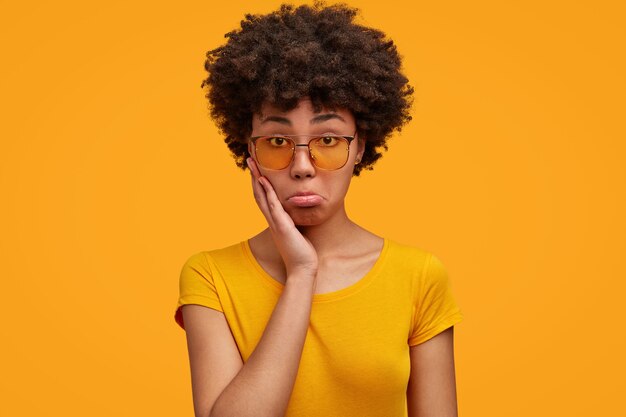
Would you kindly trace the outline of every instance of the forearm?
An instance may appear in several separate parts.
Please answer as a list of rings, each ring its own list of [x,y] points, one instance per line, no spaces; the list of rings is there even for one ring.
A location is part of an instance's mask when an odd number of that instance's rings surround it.
[[[312,281],[298,276],[287,277],[286,284],[258,344],[247,361],[236,376],[218,397],[210,413],[210,417],[250,416],[261,417],[284,416],[294,385],[309,324],[314,287]]]

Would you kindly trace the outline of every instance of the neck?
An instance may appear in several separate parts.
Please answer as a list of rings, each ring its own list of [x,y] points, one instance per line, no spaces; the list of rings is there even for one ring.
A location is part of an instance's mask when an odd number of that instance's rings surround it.
[[[359,236],[369,233],[350,220],[347,215],[344,203],[338,211],[337,210],[334,216],[328,219],[323,223],[311,226],[297,225],[297,229],[311,242],[317,253],[320,260],[328,257],[337,256],[337,250],[348,245],[353,246],[355,242],[359,242]],[[265,242],[264,247],[271,247],[273,253],[272,257],[280,260],[280,255],[275,247],[269,227],[256,236]]]
[[[335,255],[337,254],[337,249],[343,247],[351,242],[354,242],[359,233],[364,230],[349,219],[345,210],[345,206],[343,204],[341,209],[337,211],[335,215],[321,224],[310,226],[297,226],[298,230],[309,240],[316,250],[319,258]]]

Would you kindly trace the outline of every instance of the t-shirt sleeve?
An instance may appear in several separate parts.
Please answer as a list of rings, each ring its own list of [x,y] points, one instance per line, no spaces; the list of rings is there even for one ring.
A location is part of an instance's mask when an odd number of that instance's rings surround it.
[[[453,296],[451,283],[445,267],[439,259],[433,255],[429,254],[418,289],[411,332],[408,341],[409,346],[414,346],[424,342],[463,320],[463,315]]]
[[[181,307],[187,304],[195,304],[205,306],[221,312],[223,312],[214,281],[214,279],[208,257],[204,252],[199,252],[188,258],[181,270],[179,280],[179,296],[174,317],[176,322],[184,329],[184,324]]]

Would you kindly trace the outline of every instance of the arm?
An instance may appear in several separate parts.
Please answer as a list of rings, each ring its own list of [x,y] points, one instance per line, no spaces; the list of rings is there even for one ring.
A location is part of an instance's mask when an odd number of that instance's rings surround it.
[[[457,405],[453,337],[453,326],[426,341],[418,345],[410,347],[411,371],[407,392],[408,417],[458,417]]]
[[[310,283],[293,276],[288,280],[260,341],[247,362],[243,364],[223,313],[200,306],[183,306],[183,314],[187,329],[195,413],[197,417],[248,416],[282,416],[286,410],[295,381],[309,322],[313,292]]]
[[[182,306],[182,313],[185,327],[191,374],[194,413],[196,417],[208,417],[217,397],[237,374],[243,365],[242,360],[223,313],[204,306],[191,304]]]
[[[286,411],[296,378],[309,323],[317,271],[317,255],[311,243],[298,231],[289,215],[285,212],[269,181],[261,176],[253,160],[249,159],[254,197],[268,223],[278,250],[285,264],[287,275],[286,283],[262,336],[247,362],[243,365],[238,353],[237,348],[223,313],[200,307],[184,312],[184,320],[190,319],[193,323],[188,334],[195,408],[197,417],[258,416],[282,416]]]

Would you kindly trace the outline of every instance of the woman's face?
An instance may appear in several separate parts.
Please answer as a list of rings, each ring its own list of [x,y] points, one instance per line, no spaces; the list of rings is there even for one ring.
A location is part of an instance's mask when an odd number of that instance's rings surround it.
[[[350,143],[348,160],[342,168],[330,171],[317,168],[311,161],[307,147],[296,147],[295,155],[289,166],[281,170],[270,170],[259,165],[259,172],[269,180],[285,210],[291,217],[296,225],[309,226],[320,224],[336,215],[343,215],[344,200],[352,177],[355,161],[360,161],[364,148],[364,141],[358,137]],[[302,98],[294,109],[284,112],[268,103],[263,104],[260,114],[254,114],[252,122],[252,136],[260,136],[277,134],[284,135],[317,135],[330,134],[351,136],[355,134],[356,126],[354,117],[348,109],[329,110],[324,108],[319,112],[315,113],[310,99]],[[306,144],[311,137],[294,137],[296,144]],[[298,193],[313,193],[320,197],[293,197]],[[254,146],[249,142],[249,152],[254,160],[257,161]]]

